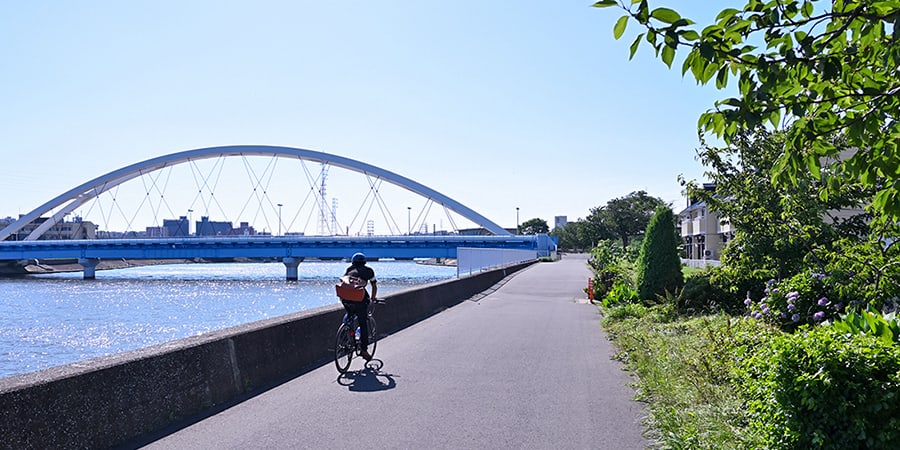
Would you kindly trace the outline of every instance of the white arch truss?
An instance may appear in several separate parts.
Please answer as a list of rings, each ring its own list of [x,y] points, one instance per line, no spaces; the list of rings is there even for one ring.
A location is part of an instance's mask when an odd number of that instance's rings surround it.
[[[273,156],[296,157],[303,160],[329,164],[366,175],[373,175],[431,200],[468,219],[496,235],[510,235],[508,231],[471,209],[448,197],[426,186],[398,174],[363,162],[344,157],[306,149],[277,146],[253,145],[240,145],[203,148],[174,153],[139,162],[108,173],[80,185],[54,198],[23,216],[0,231],[0,242],[19,231],[36,219],[57,208],[62,207],[27,236],[24,240],[35,240],[70,213],[85,203],[95,198],[104,192],[136,177],[171,166],[191,161],[226,156]]]

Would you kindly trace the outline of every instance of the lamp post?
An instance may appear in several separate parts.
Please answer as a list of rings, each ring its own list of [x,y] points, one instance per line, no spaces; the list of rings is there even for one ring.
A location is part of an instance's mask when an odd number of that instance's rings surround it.
[[[187,230],[187,235],[190,236],[191,236],[191,231],[190,233],[192,218],[193,209],[188,209],[189,219]]]
[[[283,204],[279,203],[278,205],[277,203],[278,209],[278,234],[280,237],[281,233],[281,224],[282,222],[281,217],[282,208]]]
[[[516,233],[517,235],[520,234],[519,225],[519,207],[516,207]]]
[[[408,212],[408,235],[411,235],[411,207],[407,206]]]

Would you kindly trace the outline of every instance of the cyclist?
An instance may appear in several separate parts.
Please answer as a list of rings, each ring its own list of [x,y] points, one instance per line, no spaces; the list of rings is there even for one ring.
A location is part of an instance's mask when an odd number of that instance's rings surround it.
[[[360,331],[361,356],[367,361],[373,359],[368,352],[369,337],[368,322],[368,309],[370,301],[375,301],[377,297],[377,283],[374,270],[370,267],[366,265],[366,256],[362,253],[357,252],[351,256],[351,264],[345,271],[344,275],[354,276],[364,280],[371,284],[371,299],[367,291],[362,302],[357,302],[347,301],[342,299],[341,301],[350,319],[355,315],[358,319]]]

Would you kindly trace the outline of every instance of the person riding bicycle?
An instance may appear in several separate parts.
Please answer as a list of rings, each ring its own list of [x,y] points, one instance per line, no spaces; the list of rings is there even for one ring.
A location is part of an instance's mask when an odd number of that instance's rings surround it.
[[[366,281],[371,284],[371,299],[367,291],[362,302],[357,302],[348,301],[342,299],[341,301],[348,315],[352,319],[353,315],[357,316],[360,330],[360,338],[361,350],[360,355],[367,361],[373,358],[368,352],[369,337],[368,322],[368,309],[370,301],[376,301],[377,297],[377,281],[375,277],[375,271],[370,267],[366,265],[366,256],[359,252],[352,255],[351,260],[351,264],[345,271],[344,275],[354,276]]]

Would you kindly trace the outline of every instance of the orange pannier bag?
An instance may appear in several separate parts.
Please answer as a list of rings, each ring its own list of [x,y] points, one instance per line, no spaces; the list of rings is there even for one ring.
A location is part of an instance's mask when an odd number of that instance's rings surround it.
[[[355,302],[359,302],[363,301],[366,295],[365,287],[367,283],[367,281],[357,277],[347,275],[340,278],[339,281],[335,286],[337,296],[343,300]]]

